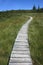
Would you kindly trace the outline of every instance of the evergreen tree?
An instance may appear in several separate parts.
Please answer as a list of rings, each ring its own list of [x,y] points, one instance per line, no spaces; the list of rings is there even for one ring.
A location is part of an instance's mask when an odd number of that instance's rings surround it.
[[[34,10],[36,10],[36,6],[34,4],[33,9]]]
[[[38,10],[40,10],[40,6],[38,6]]]

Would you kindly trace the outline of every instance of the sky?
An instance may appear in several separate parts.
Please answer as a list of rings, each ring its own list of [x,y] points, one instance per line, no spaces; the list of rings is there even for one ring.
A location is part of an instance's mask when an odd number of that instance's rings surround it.
[[[37,8],[38,6],[39,5],[42,9],[43,7],[43,0],[0,0],[0,11],[11,10],[23,10],[21,9],[25,10],[29,10],[32,9],[32,8],[34,4]]]

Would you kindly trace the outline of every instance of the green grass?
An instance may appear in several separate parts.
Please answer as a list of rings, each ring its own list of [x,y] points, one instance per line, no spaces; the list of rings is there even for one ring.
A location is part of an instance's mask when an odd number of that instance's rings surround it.
[[[23,24],[27,21],[29,17],[27,15],[23,14],[20,13],[19,15],[19,12],[17,16],[17,14],[12,16],[9,18],[5,18],[4,22],[3,20],[0,20],[0,65],[7,65],[8,63],[9,57],[11,53],[12,48],[15,41],[15,39],[17,35],[18,32]],[[2,19],[3,19],[3,18],[2,17]]]
[[[31,57],[32,57],[33,65],[43,65],[43,13],[34,13],[33,15],[32,13],[33,19],[34,20],[30,23],[29,28],[28,35],[29,39],[28,37],[30,44],[29,42],[30,47]]]
[[[6,11],[8,12],[4,12],[2,13],[1,11],[0,16],[0,65],[7,65],[9,60],[10,55],[12,50],[13,44],[14,46],[15,39],[18,33],[18,32],[23,24],[29,19],[29,16],[32,16],[33,17],[33,21],[31,22],[29,28],[28,35],[29,39],[28,37],[30,44],[29,42],[30,47],[31,55],[33,63],[33,65],[43,65],[43,13],[27,13],[19,12],[21,13],[14,11],[16,12],[12,11]]]

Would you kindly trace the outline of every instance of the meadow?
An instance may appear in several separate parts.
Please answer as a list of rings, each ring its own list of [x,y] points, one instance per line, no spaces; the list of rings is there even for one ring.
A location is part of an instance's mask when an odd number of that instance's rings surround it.
[[[24,14],[20,13],[10,12],[11,13],[7,12],[8,13],[4,12],[2,13],[0,13],[0,65],[8,65],[10,56],[12,49],[14,43],[19,30],[20,30],[21,26],[29,19],[29,15],[28,17],[27,15],[23,13]]]
[[[5,12],[0,12],[0,65],[8,65],[11,52],[15,41],[17,35],[19,31],[22,26],[29,18],[30,15],[31,17],[32,15],[33,19],[30,24],[28,30],[28,38],[30,49],[31,56],[33,64],[34,65],[43,65],[43,13],[31,13],[33,12],[30,13],[27,11],[28,12],[24,11],[7,11]]]
[[[35,13],[30,15],[33,16],[33,21],[30,23],[28,31],[28,38],[30,47],[31,57],[32,57],[33,65],[43,65],[43,13]]]

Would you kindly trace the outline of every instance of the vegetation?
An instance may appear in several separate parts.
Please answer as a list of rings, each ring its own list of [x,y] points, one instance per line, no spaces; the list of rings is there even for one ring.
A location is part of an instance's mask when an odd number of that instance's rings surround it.
[[[33,11],[35,10],[30,11],[32,10],[14,10],[16,11],[12,10],[13,11],[0,12],[0,65],[7,65],[8,63],[11,52],[13,45],[15,41],[15,39],[17,35],[17,34],[21,27],[25,22],[26,21],[28,20],[29,16],[33,16],[33,20],[30,24],[29,28],[29,32],[27,33],[29,33],[29,37],[30,45],[31,56],[33,60],[33,64],[36,65],[43,65],[43,51],[42,53],[43,49],[43,15],[42,11],[43,13],[43,8],[38,11],[38,10]],[[34,12],[36,13],[31,13]],[[40,12],[42,13],[39,13]],[[41,32],[40,33],[40,31],[41,31]]]
[[[30,12],[41,13],[43,12],[43,8],[40,8],[39,4],[37,9],[35,5],[33,7],[33,10]]]
[[[13,45],[15,41],[15,39],[17,35],[17,34],[21,27],[25,22],[26,21],[28,20],[29,16],[27,16],[27,15],[23,13],[24,14],[20,13],[15,13],[14,11],[11,11],[7,12],[1,12],[0,15],[1,13],[0,18],[0,65],[7,65],[8,63],[11,52]]]
[[[33,61],[33,65],[43,65],[43,13],[35,13],[30,16],[33,16],[33,21],[30,23],[30,26],[29,26],[28,37],[29,37],[29,42],[31,42],[29,44],[30,45],[31,56]],[[34,16],[33,15],[34,15]]]
[[[36,10],[35,4],[33,7],[33,10]]]

